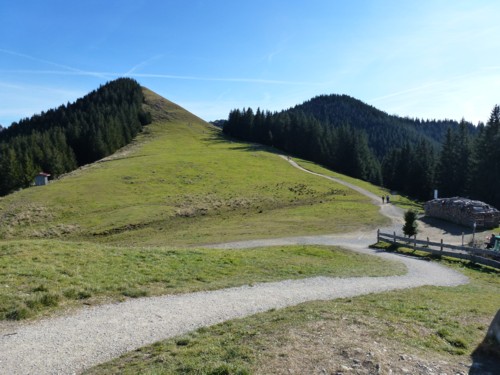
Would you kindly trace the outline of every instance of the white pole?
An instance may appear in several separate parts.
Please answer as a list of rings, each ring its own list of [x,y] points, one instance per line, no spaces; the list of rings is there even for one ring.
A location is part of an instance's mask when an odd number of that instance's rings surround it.
[[[476,227],[476,223],[474,220],[473,227],[473,231],[472,244],[474,248],[475,246],[475,235]]]

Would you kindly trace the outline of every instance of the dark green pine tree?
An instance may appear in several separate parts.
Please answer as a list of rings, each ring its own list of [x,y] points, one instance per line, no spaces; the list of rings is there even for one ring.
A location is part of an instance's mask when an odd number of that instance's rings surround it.
[[[390,153],[385,156],[382,162],[382,167],[381,165],[382,172],[383,186],[387,188],[394,189],[396,184],[397,176],[396,166],[398,165],[399,156],[400,152],[398,149],[392,149]]]
[[[9,147],[3,147],[0,150],[0,169],[2,172],[2,177],[0,180],[0,194],[4,195],[10,193],[23,184],[23,179],[21,166],[18,158],[13,148]]]
[[[471,165],[471,195],[478,199],[482,200],[500,209],[500,107],[496,104],[492,111],[488,122],[477,138],[473,148],[473,155]]]
[[[392,188],[400,192],[407,194],[409,190],[411,190],[412,179],[411,178],[411,166],[414,160],[413,149],[409,142],[405,142],[403,146],[399,151],[396,161],[393,184]]]
[[[2,177],[0,184],[0,194],[7,194],[15,189],[29,185],[34,174],[42,170],[53,175],[58,175],[74,169],[81,165],[93,162],[112,153],[129,142],[151,118],[142,110],[143,98],[142,89],[136,81],[124,78],[110,82],[73,103],[67,104],[13,124],[7,129],[0,132],[0,173]]]
[[[416,221],[417,217],[417,216],[416,212],[412,210],[409,210],[405,212],[404,217],[405,223],[403,227],[403,232],[406,236],[411,237],[415,236],[418,232],[418,225]]]
[[[407,192],[412,196],[421,200],[427,200],[431,198],[434,187],[434,180],[435,158],[432,146],[426,140],[421,140],[413,153],[413,159],[410,166],[409,177],[410,182],[407,183]]]
[[[440,197],[448,197],[456,195],[457,191],[456,188],[459,170],[457,170],[457,164],[458,154],[455,139],[450,128],[449,128],[446,134],[446,137],[442,147],[437,168],[437,181]]]
[[[458,129],[456,139],[457,152],[456,168],[459,172],[456,177],[456,188],[457,192],[456,195],[463,196],[467,196],[469,193],[469,186],[471,163],[471,155],[472,153],[470,137],[465,120],[462,119]]]

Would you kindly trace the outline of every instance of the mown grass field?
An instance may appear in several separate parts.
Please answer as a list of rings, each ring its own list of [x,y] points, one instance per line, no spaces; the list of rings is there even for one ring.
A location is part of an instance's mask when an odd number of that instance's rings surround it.
[[[3,241],[0,246],[0,319],[16,320],[44,315],[68,307],[80,307],[84,304],[93,304],[146,296],[183,293],[204,290],[212,290],[255,283],[302,278],[318,275],[340,277],[390,275],[405,273],[405,266],[333,247],[309,246],[290,246],[250,249],[240,251],[196,248],[182,249],[153,247],[149,248],[130,248],[87,243],[24,240],[26,241]]]
[[[163,108],[166,112],[153,113],[156,121],[147,127],[132,146],[112,157],[79,170],[45,187],[25,189],[0,200],[0,238],[63,238],[132,246],[137,245],[168,246],[204,244],[244,239],[306,234],[344,232],[362,228],[373,228],[387,222],[367,198],[342,186],[318,177],[311,177],[296,169],[273,153],[258,146],[224,140],[220,132],[192,115],[149,93],[150,107],[154,109]]]
[[[470,362],[470,355],[482,341],[491,320],[500,305],[500,278],[498,272],[486,272],[463,267],[460,263],[447,264],[456,268],[470,278],[470,284],[457,287],[425,287],[332,301],[307,303],[294,307],[264,313],[198,330],[190,334],[161,342],[127,354],[118,359],[89,370],[87,374],[260,374],[286,374],[289,368],[295,373],[315,373],[324,369],[331,372],[342,371],[341,364],[352,365],[351,356],[360,363],[381,364],[381,372],[397,366],[409,366],[400,360],[404,354],[408,357],[417,356],[428,361],[453,364]]]
[[[222,288],[251,283],[321,275],[330,276],[397,274],[403,272],[401,266],[333,249],[289,247],[239,251],[198,249],[201,244],[247,239],[319,233],[347,232],[361,228],[373,228],[386,222],[367,198],[342,186],[320,178],[312,177],[294,168],[272,151],[255,145],[225,140],[219,131],[174,104],[146,90],[148,105],[154,120],[132,144],[110,157],[69,174],[45,187],[26,189],[0,199],[0,304],[0,319],[20,319],[38,317],[66,308],[136,297]]]
[[[220,132],[173,104],[147,92],[149,106],[155,122],[147,127],[134,143],[112,157],[74,172],[42,188],[30,188],[0,199],[0,319],[37,318],[80,306],[143,296],[214,289],[251,283],[323,275],[329,276],[386,275],[403,273],[401,266],[333,248],[293,246],[240,251],[203,249],[203,245],[237,240],[345,232],[373,229],[388,223],[369,199],[338,184],[297,170],[269,149],[222,138]],[[336,301],[312,303],[226,323],[146,348],[90,372],[99,373],[274,373],[290,361],[319,362],[331,357],[330,344],[316,343],[313,351],[304,340],[314,341],[316,337],[335,337],[356,328],[367,329],[363,341],[380,341],[390,349],[398,345],[426,356],[441,355],[451,361],[465,359],[484,335],[487,323],[500,304],[498,275],[462,268],[472,281],[470,285],[453,288],[423,288]],[[385,190],[341,176],[348,181],[356,183],[378,195],[386,194]],[[311,163],[299,161],[306,168],[326,174],[337,175]],[[413,203],[398,197],[394,203],[413,208]]]

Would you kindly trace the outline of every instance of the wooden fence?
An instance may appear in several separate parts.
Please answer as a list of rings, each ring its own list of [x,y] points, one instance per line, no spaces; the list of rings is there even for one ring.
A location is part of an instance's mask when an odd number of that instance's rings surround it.
[[[489,266],[500,269],[500,254],[499,252],[473,247],[444,244],[442,238],[440,242],[432,242],[428,240],[417,240],[416,238],[412,238],[397,236],[395,232],[393,234],[383,233],[378,230],[377,233],[377,242],[382,241],[401,245],[412,248],[414,250],[424,251],[439,256],[445,256],[467,260],[471,262]]]

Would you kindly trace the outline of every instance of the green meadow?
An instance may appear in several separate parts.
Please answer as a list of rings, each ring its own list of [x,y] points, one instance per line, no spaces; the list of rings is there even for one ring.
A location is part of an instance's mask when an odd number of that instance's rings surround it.
[[[340,368],[340,363],[350,363],[341,353],[362,353],[358,363],[369,360],[387,364],[391,361],[401,362],[402,353],[435,362],[450,363],[469,363],[471,354],[483,339],[487,328],[500,303],[500,278],[498,272],[466,268],[458,264],[447,264],[466,274],[470,279],[470,284],[457,287],[425,287],[330,301],[311,302],[280,310],[276,310],[198,330],[186,335],[157,343],[126,354],[115,360],[89,370],[86,374],[241,374],[259,374],[286,373],[286,369],[292,367],[298,373],[312,373],[319,368]],[[368,352],[372,353],[372,357],[366,357]]]
[[[22,241],[3,241],[0,245],[0,319],[19,320],[48,314],[60,309],[122,300],[130,298],[218,289],[255,283],[303,278],[320,275],[338,277],[373,276],[403,274],[406,270],[403,265],[333,247],[309,246],[283,246],[240,250],[229,250],[194,248],[182,249],[159,247],[128,247],[96,244],[87,242],[41,241],[26,240]]]
[[[349,183],[360,187],[380,197],[390,195],[390,199],[391,203],[406,210],[410,209],[420,211],[418,212],[423,212],[423,204],[410,199],[407,197],[396,192],[392,192],[385,188],[377,186],[365,181],[351,177],[329,170],[309,161],[303,160],[298,160],[298,164],[304,168],[310,171],[337,178]]]
[[[146,90],[148,105],[154,120],[132,144],[110,157],[61,177],[47,186],[25,189],[1,199],[0,254],[0,318],[13,320],[38,317],[68,308],[138,297],[216,289],[252,283],[313,276],[348,276],[402,274],[403,266],[333,248],[307,247],[270,248],[241,251],[202,249],[203,245],[237,240],[353,231],[361,228],[372,229],[387,222],[367,198],[340,185],[319,177],[311,176],[291,166],[271,149],[223,138],[220,131],[168,101]]]
[[[67,175],[45,187],[25,189],[0,200],[0,214],[3,218],[0,234],[0,238],[63,238],[124,245],[179,246],[222,242],[245,239],[307,234],[344,232],[362,228],[374,228],[387,222],[367,198],[340,185],[319,177],[312,177],[294,168],[274,153],[259,146],[224,139],[219,131],[170,103],[149,93],[151,106],[156,109],[162,106],[169,115],[154,114],[157,120],[146,128],[134,143],[114,156]]]
[[[406,272],[402,265],[332,247],[310,246],[287,246],[241,250],[219,250],[203,248],[208,244],[251,239],[371,230],[389,223],[368,198],[337,183],[305,173],[293,167],[272,149],[224,138],[220,131],[172,103],[145,89],[148,107],[154,119],[132,144],[110,157],[61,177],[47,186],[22,190],[0,199],[0,320],[34,319],[63,313],[66,309],[132,298],[206,290],[263,282],[323,275],[333,277],[396,275]],[[327,302],[315,302],[225,323],[144,348],[90,371],[94,373],[199,374],[273,373],[290,358],[281,348],[298,345],[297,358],[311,358],[308,349],[301,349],[296,340],[316,332],[314,327],[323,326],[329,332],[344,333],[356,325],[366,327],[366,340],[377,340],[390,348],[398,346],[424,356],[437,355],[449,361],[465,361],[484,336],[490,320],[500,304],[498,272],[466,268],[459,264],[450,264],[471,278],[471,284],[454,288],[427,287]],[[297,160],[307,169],[341,178],[379,195],[387,194],[386,190],[332,172],[307,161]],[[404,207],[420,207],[403,197],[395,196],[392,201]],[[315,351],[320,361],[328,361],[328,347]]]

